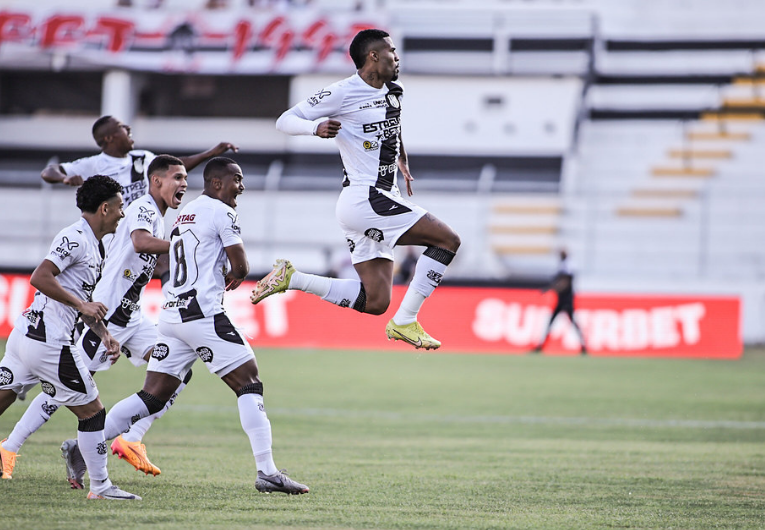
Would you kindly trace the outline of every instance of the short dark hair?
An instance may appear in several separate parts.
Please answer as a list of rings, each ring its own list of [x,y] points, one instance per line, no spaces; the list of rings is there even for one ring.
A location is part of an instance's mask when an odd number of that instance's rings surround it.
[[[160,154],[155,157],[149,165],[147,173],[149,177],[156,172],[161,171],[165,171],[171,166],[177,165],[184,166],[183,162],[178,158],[174,156],[166,154]]]
[[[96,143],[100,147],[104,147],[102,146],[104,135],[103,128],[111,121],[115,119],[110,115],[106,115],[101,117],[96,120],[92,127],[92,135]]]
[[[215,157],[210,159],[206,165],[203,172],[203,178],[205,183],[209,182],[214,178],[219,177],[222,172],[226,171],[227,167],[232,164],[238,164],[234,160],[226,157]]]
[[[102,175],[96,175],[89,178],[77,189],[76,196],[76,202],[77,206],[82,212],[95,213],[101,204],[113,198],[122,191],[122,186],[116,181],[110,177]]]
[[[351,43],[349,49],[349,53],[357,69],[362,68],[366,61],[366,57],[373,44],[390,36],[387,32],[377,29],[365,29],[356,34]]]

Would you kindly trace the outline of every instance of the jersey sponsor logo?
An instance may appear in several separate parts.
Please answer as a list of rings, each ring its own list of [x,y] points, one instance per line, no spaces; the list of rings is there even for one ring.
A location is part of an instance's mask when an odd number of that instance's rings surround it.
[[[368,140],[363,142],[363,147],[365,151],[374,151],[379,149],[379,143],[376,141],[370,141]]]
[[[157,343],[154,347],[151,357],[160,361],[164,360],[169,354],[169,348],[167,344],[161,343]]]
[[[185,299],[178,299],[165,302],[162,307],[164,309],[188,309],[191,299],[187,298]]]
[[[212,362],[214,357],[213,353],[211,349],[207,347],[200,347],[196,349],[197,355],[203,362],[208,363]]]
[[[124,278],[132,282],[134,282],[136,278],[133,272],[129,269],[124,269],[123,274],[123,278]]]
[[[351,303],[350,299],[345,298],[339,304],[338,303],[339,307],[345,308],[349,307]]]
[[[346,240],[349,248],[350,253],[353,253],[355,249],[355,242],[352,240],[347,238]]]
[[[241,230],[239,225],[238,224],[238,215],[234,214],[230,212],[227,212],[227,216],[231,219],[232,223],[231,227],[233,231],[237,234],[241,234]]]
[[[68,237],[64,236],[54,252],[58,254],[62,259],[68,257],[73,249],[79,247],[79,243],[75,241],[70,241]]]
[[[364,234],[367,237],[377,242],[380,242],[384,240],[384,236],[383,231],[377,228],[370,228],[365,231]]]
[[[88,296],[90,298],[95,288],[95,284],[90,284],[84,281],[83,280],[81,287],[83,290]]]
[[[395,116],[388,119],[363,125],[363,132],[368,133],[379,132],[389,130],[393,130],[397,132],[400,128],[400,117]]]
[[[121,307],[130,311],[131,312],[136,312],[140,310],[140,304],[126,298],[121,299]]]
[[[331,95],[331,91],[326,90],[322,89],[317,92],[312,96],[307,99],[308,104],[313,107],[320,103],[323,98]]]
[[[195,222],[195,218],[196,214],[180,214],[174,223],[173,227],[177,226],[181,224],[192,224]]]
[[[395,162],[391,164],[383,164],[378,167],[378,177],[384,177],[387,175],[395,173],[397,166]]]
[[[56,389],[55,389],[54,385],[47,381],[42,380],[40,381],[41,385],[41,388],[42,392],[43,392],[51,397],[55,397],[56,393]]]
[[[138,221],[142,221],[152,223],[156,211],[149,208],[143,206],[139,206],[139,212],[137,217]]]
[[[11,370],[6,367],[0,367],[0,386],[9,385],[13,382],[14,376]]]
[[[97,453],[100,455],[106,455],[107,453],[107,445],[105,441],[104,441],[97,443]]]
[[[370,102],[368,102],[360,106],[359,105],[359,110],[364,110],[374,108],[384,107],[387,106],[386,100],[384,99],[377,99],[379,100],[374,100]]]
[[[429,270],[427,274],[427,277],[437,285],[441,283],[443,276],[442,274],[437,272],[433,270]]]

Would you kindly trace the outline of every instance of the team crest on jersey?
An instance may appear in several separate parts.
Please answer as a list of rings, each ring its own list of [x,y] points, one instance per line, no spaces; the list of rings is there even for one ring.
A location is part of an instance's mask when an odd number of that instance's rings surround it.
[[[154,347],[152,354],[152,358],[156,359],[160,361],[164,360],[169,354],[169,348],[166,344],[158,343]]]
[[[365,231],[364,234],[367,237],[377,242],[380,242],[384,240],[384,235],[382,230],[375,228],[370,228]]]
[[[350,239],[346,239],[347,243],[348,244],[350,253],[353,253],[355,249],[355,245],[354,241]]]
[[[320,103],[321,100],[325,97],[331,95],[331,92],[323,89],[316,92],[314,96],[309,97],[307,101],[309,105],[313,107]]]
[[[14,378],[13,374],[11,370],[5,367],[0,367],[0,386],[9,385],[13,382]]]
[[[212,362],[213,358],[213,353],[211,349],[207,347],[200,347],[196,349],[197,356],[204,362],[208,363]]]
[[[388,93],[387,98],[389,105],[395,108],[400,108],[400,103],[398,98],[397,95],[393,94],[389,94]]]
[[[368,140],[363,142],[363,147],[365,151],[374,151],[379,149],[379,143],[376,141],[370,141]]]
[[[32,326],[36,327],[42,318],[43,314],[41,311],[34,311],[36,310],[26,309],[22,314],[30,323]]]
[[[42,392],[43,392],[51,397],[55,397],[56,393],[56,391],[55,387],[51,383],[47,381],[41,380],[41,388]]]

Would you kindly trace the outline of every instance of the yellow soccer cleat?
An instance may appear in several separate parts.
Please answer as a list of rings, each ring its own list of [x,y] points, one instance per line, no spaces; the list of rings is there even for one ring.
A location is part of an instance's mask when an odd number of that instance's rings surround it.
[[[251,294],[250,299],[253,304],[257,304],[265,298],[274,294],[286,291],[289,286],[290,280],[295,270],[290,261],[286,260],[278,259],[274,265],[273,269],[270,273],[260,280],[257,283]]]
[[[423,348],[427,350],[440,348],[441,343],[429,335],[417,321],[404,325],[396,325],[392,319],[388,323],[385,330],[389,340],[401,340],[413,346],[417,349]]]
[[[125,440],[121,434],[112,442],[111,446],[112,454],[116,454],[120,459],[124,459],[133,466],[136,470],[141,471],[148,475],[151,473],[154,477],[162,473],[158,467],[151,463],[147,456],[145,445],[138,442],[130,442]]]
[[[8,439],[7,438],[1,441],[0,442],[0,478],[5,479],[12,479],[12,474],[15,466],[15,462],[18,455],[17,453],[6,450],[2,447],[2,443]]]

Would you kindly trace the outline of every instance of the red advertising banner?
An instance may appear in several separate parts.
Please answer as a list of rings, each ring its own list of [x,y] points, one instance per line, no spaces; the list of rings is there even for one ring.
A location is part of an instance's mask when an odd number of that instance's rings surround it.
[[[589,352],[594,356],[636,356],[735,359],[741,356],[743,349],[740,330],[741,304],[737,297],[697,296],[582,294],[577,297],[575,317],[585,335]],[[441,286],[428,300],[420,314],[420,321],[425,329],[444,344],[438,352],[449,353],[514,354],[530,352],[536,345],[549,322],[555,296],[530,290]],[[245,282],[235,291],[226,294],[226,309],[233,322],[240,327],[254,347],[354,349],[391,349],[414,352],[410,345],[386,340],[384,326],[395,312],[405,291],[404,287],[395,286],[391,308],[384,316],[365,315],[329,304],[315,296],[295,291],[273,296],[254,306],[248,301],[253,282]],[[17,317],[31,302],[35,290],[29,284],[29,277],[22,275],[0,275],[0,336],[7,337]],[[566,316],[562,315],[556,319],[544,354],[575,355],[579,353],[578,339]],[[163,299],[157,280],[147,286],[143,306],[149,318],[156,320]]]
[[[109,9],[55,8],[17,1],[15,7],[0,10],[0,66],[11,67],[29,63],[47,68],[51,67],[51,54],[56,53],[62,65],[72,57],[92,64],[139,70],[220,74],[242,74],[324,72],[344,72],[353,67],[347,49],[357,31],[372,27],[386,27],[387,17],[376,12],[374,17],[350,10],[325,13],[314,8],[284,12],[276,9],[174,10]]]

